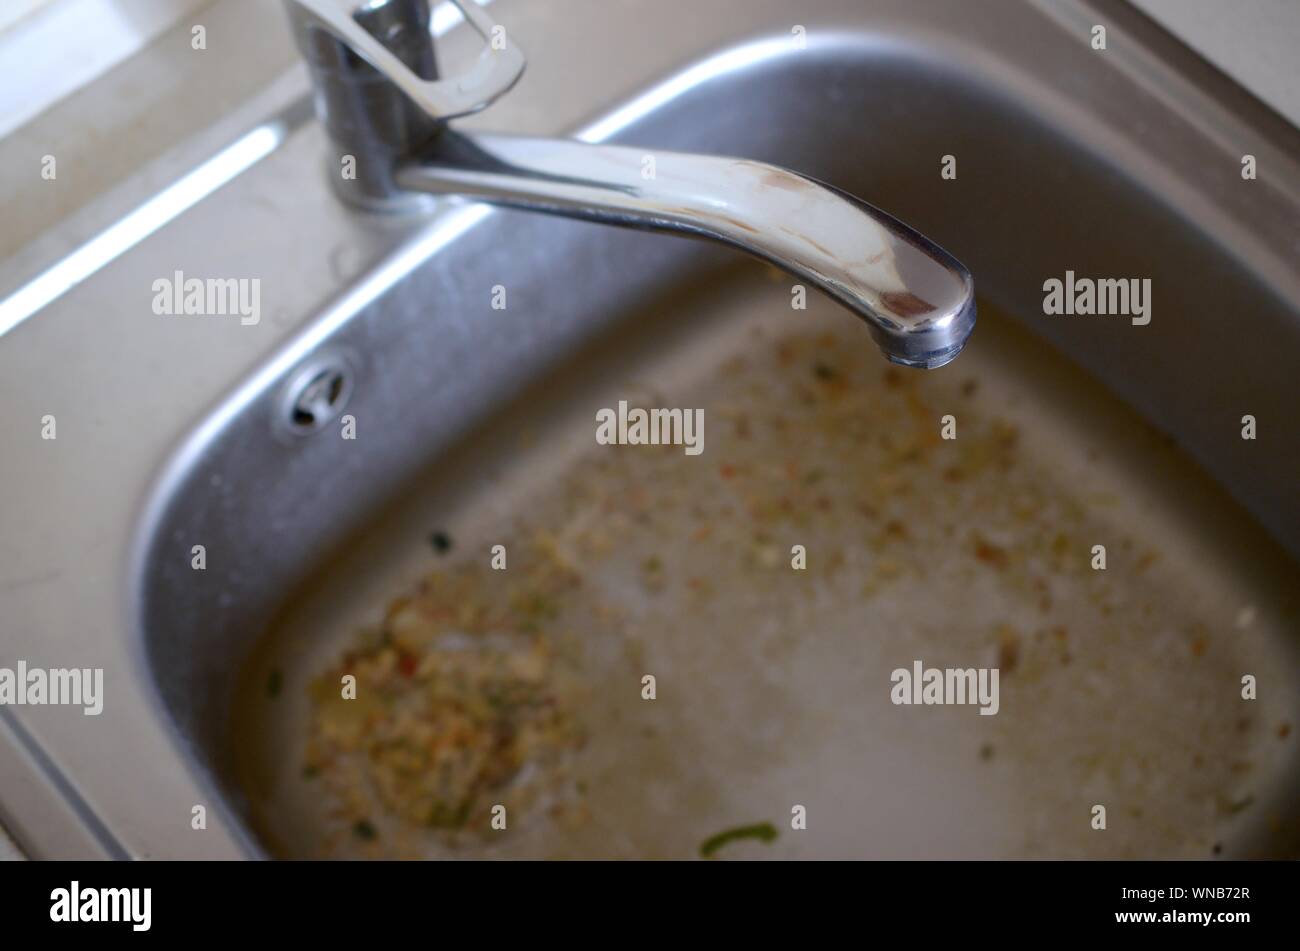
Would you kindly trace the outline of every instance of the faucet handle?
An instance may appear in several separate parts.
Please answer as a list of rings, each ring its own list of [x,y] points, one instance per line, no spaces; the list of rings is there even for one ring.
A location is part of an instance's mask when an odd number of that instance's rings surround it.
[[[512,40],[498,46],[504,31],[475,0],[451,0],[486,44],[473,65],[460,75],[427,81],[416,74],[356,20],[357,11],[369,11],[383,4],[370,0],[289,0],[305,18],[306,24],[323,29],[348,46],[395,85],[433,119],[444,121],[478,112],[510,90],[522,75],[526,62],[523,50]]]

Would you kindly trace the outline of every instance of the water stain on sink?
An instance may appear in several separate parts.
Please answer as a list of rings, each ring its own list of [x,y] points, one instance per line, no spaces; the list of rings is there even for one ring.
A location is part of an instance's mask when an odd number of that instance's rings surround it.
[[[441,470],[291,603],[244,674],[237,731],[254,826],[277,855],[354,857],[690,857],[721,831],[770,823],[778,835],[730,842],[717,854],[750,857],[1209,857],[1253,829],[1295,833],[1277,792],[1295,759],[1294,704],[1276,685],[1295,675],[1295,604],[1283,595],[1285,566],[1224,498],[1133,415],[985,306],[974,342],[954,365],[932,373],[886,368],[860,328],[823,300],[791,312],[786,286],[747,278],[682,296],[673,305],[697,325],[633,371],[614,365],[511,432],[489,455]],[[705,408],[706,451],[690,457],[676,447],[595,445],[595,410],[618,402]],[[889,674],[917,660],[930,667],[999,667],[1000,712],[984,717],[972,706],[894,706]],[[1249,672],[1271,687],[1243,701],[1240,678]],[[942,438],[943,417],[952,416],[956,439]],[[355,677],[355,699],[343,699],[344,678]]]

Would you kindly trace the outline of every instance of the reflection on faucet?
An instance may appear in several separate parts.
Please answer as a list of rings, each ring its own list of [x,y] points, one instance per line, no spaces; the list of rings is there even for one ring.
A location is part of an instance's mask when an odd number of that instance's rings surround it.
[[[876,340],[891,360],[910,366],[938,367],[958,354],[974,325],[973,281],[961,265],[918,233],[857,199],[782,168],[746,160],[504,135],[465,136],[446,130],[420,159],[399,164],[394,180],[402,189],[448,194],[619,225],[667,231],[715,239],[760,257],[819,287],[866,320]]]

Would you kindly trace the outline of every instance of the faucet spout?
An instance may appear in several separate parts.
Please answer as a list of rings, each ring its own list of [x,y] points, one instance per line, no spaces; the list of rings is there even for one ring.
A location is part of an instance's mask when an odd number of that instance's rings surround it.
[[[889,361],[912,367],[937,368],[957,357],[973,329],[976,317],[972,276],[956,259],[907,225],[853,196],[787,169],[751,160],[552,139],[492,134],[467,135],[445,129],[418,158],[398,163],[393,182],[403,190],[461,196],[497,205],[714,240],[746,251],[817,287],[861,317]]]

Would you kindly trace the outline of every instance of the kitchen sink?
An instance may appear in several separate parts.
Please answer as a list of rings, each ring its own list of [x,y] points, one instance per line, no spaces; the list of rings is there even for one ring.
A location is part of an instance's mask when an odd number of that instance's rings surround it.
[[[34,724],[26,741],[109,854],[311,857],[693,857],[714,834],[736,827],[765,830],[718,852],[741,857],[1295,857],[1300,851],[1300,492],[1296,367],[1300,359],[1300,136],[1121,3],[805,3],[801,44],[784,3],[719,2],[696,31],[599,89],[588,87],[582,138],[771,161],[864,197],[936,239],[972,270],[980,297],[979,326],[959,359],[933,372],[890,367],[854,318],[809,289],[806,308],[792,307],[794,279],[722,247],[445,200],[436,215],[373,216],[337,207],[321,174],[322,133],[297,113],[276,153],[170,226],[195,272],[266,274],[266,299],[291,284],[294,260],[333,261],[319,286],[285,291],[276,340],[236,377],[205,380],[206,409],[163,408],[151,479],[120,490],[141,502],[111,554],[129,550],[119,631],[104,639],[133,713],[95,742],[145,734],[130,763],[173,763],[146,810],[103,772],[78,770],[68,726]],[[564,727],[537,741],[538,754],[450,816],[396,787],[404,773],[337,718],[341,674],[382,693],[434,653],[476,650],[475,633],[543,657],[546,706]],[[703,451],[596,443],[597,412],[620,404],[703,409]],[[1151,280],[1151,318],[1044,315],[1044,282],[1067,274]],[[913,666],[1000,669],[998,710],[891,703],[891,672]],[[590,38],[650,16],[627,8],[566,21]],[[556,31],[500,0],[539,63]],[[165,234],[141,244],[120,267],[171,273]],[[272,203],[294,257],[276,264],[274,236],[254,234],[259,199]],[[414,606],[437,620],[439,647],[405,642],[401,617]],[[250,235],[247,249],[202,251],[216,221]],[[547,96],[545,68],[538,90],[520,85],[521,116]],[[1108,51],[1087,43],[1095,22],[1109,25]],[[1241,154],[1259,157],[1259,179],[1241,178]],[[210,828],[191,830],[191,805],[206,805]],[[505,803],[507,830],[488,826],[489,807]],[[193,344],[169,324],[176,355]]]

